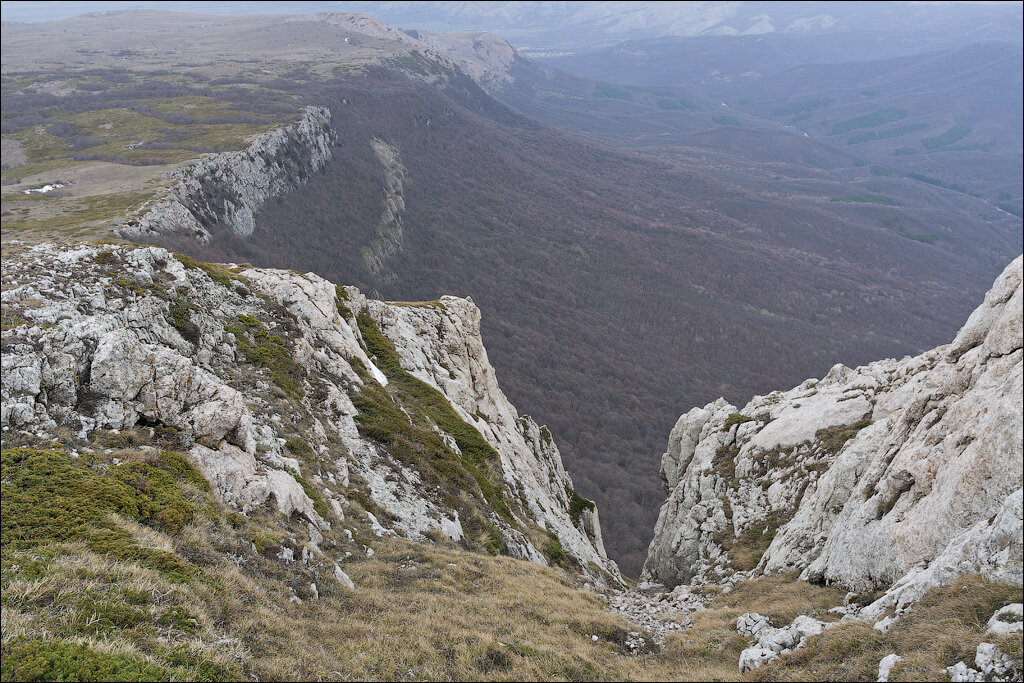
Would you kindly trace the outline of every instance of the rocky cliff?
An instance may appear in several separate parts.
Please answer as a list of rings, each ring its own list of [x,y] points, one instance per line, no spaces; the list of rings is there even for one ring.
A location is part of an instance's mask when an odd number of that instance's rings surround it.
[[[458,544],[546,564],[559,563],[597,580],[618,579],[618,569],[604,554],[596,508],[576,493],[547,430],[516,412],[500,390],[480,337],[480,312],[471,301],[451,297],[417,304],[370,301],[353,287],[339,287],[311,273],[203,264],[156,247],[42,245],[5,254],[3,274],[3,343],[2,428],[5,447],[61,442],[84,454],[103,446],[104,439],[163,438],[188,455],[219,497],[243,514],[269,505],[300,526],[303,536],[288,553],[324,560],[323,537],[332,526],[370,533]]]
[[[342,30],[403,44],[421,56],[450,68],[458,68],[485,89],[494,92],[513,80],[510,71],[513,63],[519,57],[516,51],[507,41],[485,32],[434,32],[411,29],[402,29],[392,26],[367,15],[337,12],[324,12],[315,14],[291,17],[289,21],[313,21],[336,27]],[[402,67],[409,65],[408,54],[398,58],[383,59],[384,64],[401,69],[414,77],[432,82],[441,76],[438,70],[406,69]]]
[[[254,137],[246,149],[210,155],[178,171],[178,182],[167,195],[160,198],[139,217],[128,222],[119,232],[125,238],[142,241],[156,234],[184,233],[201,242],[208,242],[211,230],[219,225],[228,226],[237,236],[248,237],[255,229],[255,215],[266,201],[293,190],[330,160],[336,135],[331,126],[331,113],[326,107],[306,107],[300,121]]]
[[[802,578],[864,592],[885,591],[862,615],[872,617],[904,609],[930,588],[949,584],[960,573],[979,573],[998,582],[1022,584],[1022,258],[1008,266],[951,344],[900,360],[884,360],[853,369],[836,364],[822,380],[810,379],[793,389],[754,398],[740,409],[722,399],[683,414],[672,431],[661,472],[669,497],[662,508],[644,570],[645,578],[668,584],[718,582],[730,584],[754,574],[800,571]]]

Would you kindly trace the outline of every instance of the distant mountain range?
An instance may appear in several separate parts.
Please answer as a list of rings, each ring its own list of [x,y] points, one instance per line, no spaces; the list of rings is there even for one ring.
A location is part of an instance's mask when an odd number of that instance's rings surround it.
[[[157,9],[214,14],[296,14],[328,11],[365,13],[397,26],[435,31],[488,31],[501,36],[526,53],[572,51],[610,45],[626,40],[671,37],[758,35],[774,33],[804,36],[870,33],[885,33],[887,45],[864,43],[842,59],[890,56],[994,39],[1020,42],[1021,4],[1005,2],[984,3],[974,2],[925,3],[919,2],[523,2],[387,2],[353,1],[279,3],[259,1],[225,3],[148,1],[56,3],[3,2],[4,18],[8,21],[44,21],[65,18],[79,13],[125,9]]]

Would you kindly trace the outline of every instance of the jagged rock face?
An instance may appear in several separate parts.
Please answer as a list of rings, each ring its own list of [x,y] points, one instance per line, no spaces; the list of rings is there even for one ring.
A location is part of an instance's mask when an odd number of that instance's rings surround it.
[[[529,523],[556,533],[566,554],[576,558],[587,574],[618,576],[617,568],[605,557],[595,510],[573,525],[566,488],[572,486],[548,434],[526,417],[520,418],[499,389],[479,336],[479,310],[469,301],[446,296],[441,310],[369,301],[353,287],[340,288],[316,275],[277,270],[205,266],[154,247],[38,245],[4,259],[2,412],[0,416],[5,444],[15,440],[42,443],[64,432],[84,439],[97,430],[126,429],[141,425],[172,429],[220,498],[244,512],[271,503],[283,514],[304,516],[314,530],[345,519],[347,496],[356,488],[385,513],[386,520],[371,516],[375,534],[398,534],[419,541],[434,531],[460,542],[466,533],[458,512],[409,465],[392,456],[379,442],[360,434],[354,398],[370,383],[384,387],[389,381],[365,350],[356,315],[369,309],[398,349],[409,370],[441,391],[461,417],[500,452],[506,496],[520,496],[526,513],[518,526],[488,512],[509,554],[547,565],[545,557],[524,533]],[[288,440],[298,436],[310,456],[300,461]],[[306,487],[312,486],[334,514],[317,508]]]
[[[571,505],[570,494],[574,487],[549,432],[528,416],[519,416],[500,388],[480,336],[480,311],[470,300],[444,296],[434,305],[407,305],[369,301],[370,312],[380,328],[394,342],[403,367],[410,373],[441,391],[465,421],[475,427],[499,454],[506,483],[541,527],[555,533],[566,550],[602,568],[613,564],[605,554],[596,508],[582,510],[575,526],[567,513]]]
[[[336,134],[331,126],[331,113],[326,107],[306,107],[301,121],[255,137],[245,150],[208,155],[195,164],[178,171],[179,181],[166,196],[159,199],[137,220],[129,222],[119,232],[123,237],[141,241],[152,235],[182,233],[204,243],[209,241],[212,228],[224,225],[243,238],[251,235],[255,229],[255,215],[268,200],[292,191],[331,159]]]
[[[661,469],[669,497],[662,509],[643,573],[669,585],[692,581],[740,579],[750,571],[771,573],[799,570],[805,579],[842,585],[854,590],[890,590],[862,613],[869,618],[911,604],[932,586],[948,584],[958,573],[978,572],[998,581],[1022,583],[1022,258],[1009,265],[952,343],[904,360],[884,360],[851,370],[838,364],[821,380],[808,380],[792,390],[756,397],[740,410],[722,399],[684,414],[673,429]]]

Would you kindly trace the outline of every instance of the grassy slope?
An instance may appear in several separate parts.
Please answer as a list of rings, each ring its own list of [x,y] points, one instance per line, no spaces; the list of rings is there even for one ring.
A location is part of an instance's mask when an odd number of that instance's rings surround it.
[[[712,598],[711,609],[694,614],[695,627],[669,639],[662,651],[636,659],[622,653],[623,630],[632,626],[606,611],[596,595],[577,589],[572,574],[507,558],[465,551],[450,544],[410,543],[395,539],[366,541],[376,549],[372,557],[355,556],[343,565],[358,587],[349,592],[314,566],[278,559],[279,543],[295,531],[270,510],[257,510],[247,519],[215,501],[196,472],[173,453],[120,449],[109,454],[72,458],[59,450],[9,449],[3,452],[2,680],[74,680],[379,679],[734,680],[738,655],[748,643],[734,631],[736,616],[754,610],[783,625],[802,612],[821,616],[842,598],[841,590],[811,586],[790,577],[764,577]],[[893,651],[905,657],[892,680],[935,680],[944,666],[969,657],[983,636],[984,624],[994,608],[1020,598],[1020,589],[969,578],[929,596],[885,636],[860,623],[839,626],[796,653],[744,677],[751,680],[873,680],[879,658]],[[1020,635],[1001,640],[1003,648],[1021,657]],[[311,600],[313,581],[320,596]]]

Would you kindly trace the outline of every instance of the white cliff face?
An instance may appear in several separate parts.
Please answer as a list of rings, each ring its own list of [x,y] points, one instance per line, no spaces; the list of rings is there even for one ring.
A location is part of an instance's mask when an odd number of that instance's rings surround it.
[[[382,332],[394,342],[403,368],[419,379],[439,390],[451,403],[462,419],[476,428],[499,454],[506,484],[541,527],[555,533],[566,551],[587,563],[593,563],[614,575],[618,574],[614,564],[605,554],[596,508],[582,510],[578,523],[574,523],[569,512],[573,487],[550,433],[528,416],[520,416],[499,387],[480,335],[480,310],[469,300],[446,296],[433,305],[410,305],[369,301],[369,310]]]
[[[388,379],[367,354],[356,316],[369,308],[416,375],[441,389],[460,416],[498,450],[506,498],[523,497],[525,517],[513,525],[486,509],[510,554],[546,564],[545,556],[529,541],[530,528],[551,529],[588,574],[592,564],[617,578],[617,569],[604,555],[596,514],[584,514],[575,526],[567,510],[569,480],[549,436],[528,418],[519,418],[498,387],[479,337],[479,310],[469,301],[446,297],[444,315],[413,317],[410,312],[436,311],[366,300],[354,287],[339,287],[311,273],[195,264],[156,247],[38,245],[4,259],[2,301],[4,314],[1,419],[4,445],[43,443],[63,433],[88,444],[99,431],[145,427],[171,430],[220,498],[245,514],[267,504],[286,516],[305,518],[315,548],[316,531],[344,521],[351,499],[361,503],[376,535],[400,535],[417,541],[436,533],[462,543],[467,537],[459,512],[410,465],[393,457],[379,441],[361,435],[354,400],[368,384],[386,388]]]
[[[318,171],[330,160],[336,135],[331,127],[331,113],[326,107],[307,107],[301,121],[254,137],[245,150],[210,155],[178,172],[179,182],[137,220],[129,222],[120,231],[121,236],[142,240],[151,235],[182,233],[202,242],[208,242],[213,229],[223,225],[242,237],[250,236],[255,229],[255,215],[268,200],[292,191],[309,176]]]
[[[682,416],[671,434],[661,471],[670,497],[663,506],[644,571],[646,576],[670,585],[689,581],[738,580],[749,572],[776,573],[800,570],[804,579],[841,585],[853,590],[887,590],[885,595],[861,613],[867,619],[906,608],[931,587],[948,584],[960,573],[975,572],[1001,582],[1022,584],[1022,258],[1010,264],[952,343],[904,360],[885,360],[852,370],[837,364],[823,380],[809,380],[794,389],[755,398],[740,410],[721,399]]]

